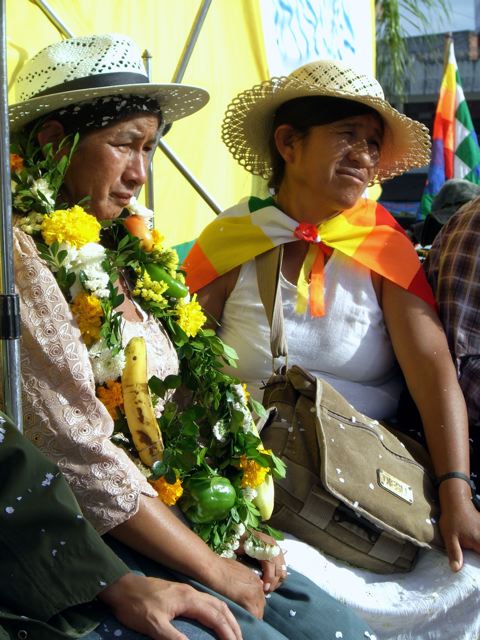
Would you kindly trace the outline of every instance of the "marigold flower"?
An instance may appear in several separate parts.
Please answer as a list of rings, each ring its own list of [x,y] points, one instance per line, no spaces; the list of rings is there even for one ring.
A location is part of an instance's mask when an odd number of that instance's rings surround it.
[[[10,164],[11,172],[17,172],[21,171],[24,167],[24,161],[22,157],[17,154],[12,153],[11,155],[10,153]]]
[[[154,229],[151,231],[153,243],[152,250],[153,251],[157,251],[161,252],[163,248],[163,243],[165,239],[165,238],[158,230]]]
[[[269,469],[268,467],[264,467],[256,462],[255,460],[247,459],[246,455],[242,455],[240,458],[240,467],[243,471],[243,475],[241,484],[242,488],[249,487],[253,489],[261,485],[264,481]]]
[[[107,380],[104,386],[97,386],[97,396],[107,409],[110,415],[114,420],[118,418],[117,408],[119,408],[122,413],[124,413],[123,400],[123,394],[121,382],[111,380]]]
[[[103,312],[101,304],[99,300],[96,296],[82,292],[76,296],[71,305],[71,310],[77,322],[85,344],[89,346],[95,342],[100,338],[100,332],[103,316]]]
[[[202,310],[201,305],[197,302],[196,293],[188,303],[180,303],[177,307],[178,319],[178,323],[182,330],[190,337],[195,337],[206,321],[206,317]]]
[[[86,213],[82,207],[76,205],[66,210],[57,210],[49,215],[44,216],[41,231],[46,244],[49,245],[56,241],[60,243],[64,242],[79,248],[90,242],[99,242],[101,225],[93,215]]]
[[[183,494],[183,488],[181,480],[177,477],[175,483],[171,484],[163,477],[160,478],[151,482],[153,487],[158,493],[161,500],[168,506],[173,506]]]
[[[245,402],[248,402],[248,398],[249,399],[251,394],[250,393],[247,389],[247,385],[244,383],[242,383],[243,395],[244,393]]]
[[[167,290],[168,286],[165,282],[152,280],[148,272],[144,271],[142,275],[137,278],[133,292],[133,296],[140,297],[147,301],[151,301],[159,303],[166,302],[163,293]]]

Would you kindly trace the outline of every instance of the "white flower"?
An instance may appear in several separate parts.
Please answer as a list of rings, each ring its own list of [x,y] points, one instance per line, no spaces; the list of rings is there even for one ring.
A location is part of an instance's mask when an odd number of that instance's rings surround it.
[[[129,203],[126,208],[132,215],[137,215],[140,217],[144,218],[147,223],[151,226],[152,221],[153,223],[154,212],[138,202],[136,198],[132,196]]]
[[[280,552],[279,545],[267,543],[259,539],[251,537],[244,542],[244,550],[247,555],[258,560],[271,560],[277,556]]]
[[[55,201],[53,197],[53,192],[47,180],[43,178],[39,178],[38,180],[33,180],[30,188],[31,194],[35,197],[41,202],[46,201],[53,209],[55,205]]]
[[[105,258],[106,254],[104,247],[97,243],[87,243],[78,250],[68,245],[64,245],[68,251],[68,255],[64,262],[65,267],[69,270],[74,272],[77,277],[75,282],[70,291],[73,298],[82,291],[82,285],[78,277],[81,271],[84,274],[83,287],[100,298],[107,298],[109,295],[108,285],[109,277],[102,264]]]
[[[226,548],[220,553],[220,557],[231,559],[236,559],[236,557],[237,557],[235,553],[232,549]]]
[[[98,385],[104,384],[107,380],[115,380],[121,377],[125,363],[125,357],[123,349],[113,357],[110,350],[105,343],[103,338],[92,345],[89,351],[90,360],[94,375],[95,383]]]
[[[252,432],[257,434],[255,425],[249,409],[246,404],[245,395],[242,385],[236,384],[233,388],[237,396],[238,400],[232,403],[234,409],[242,413],[244,417],[242,427],[244,433]]]
[[[214,424],[212,428],[212,432],[214,436],[219,442],[224,443],[226,440],[226,432],[227,432],[225,424],[223,420],[219,420]]]
[[[242,537],[246,530],[245,524],[241,523],[234,523],[232,526],[232,530],[237,537]]]
[[[257,494],[257,491],[251,487],[246,487],[242,489],[242,494],[244,498],[248,501],[252,501],[256,498]]]

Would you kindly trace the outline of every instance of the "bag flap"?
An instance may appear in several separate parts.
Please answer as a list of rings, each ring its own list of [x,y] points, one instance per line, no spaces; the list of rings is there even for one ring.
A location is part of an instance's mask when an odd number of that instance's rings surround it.
[[[428,471],[416,460],[401,441],[382,424],[357,411],[330,385],[317,377],[315,385],[316,394],[314,407],[317,436],[321,455],[320,476],[325,488],[347,505],[379,527],[421,546],[443,546],[437,525],[439,513],[434,486]]]

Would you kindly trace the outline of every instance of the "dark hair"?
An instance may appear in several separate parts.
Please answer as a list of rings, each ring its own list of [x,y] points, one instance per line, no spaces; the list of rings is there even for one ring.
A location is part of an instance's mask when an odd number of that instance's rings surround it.
[[[274,135],[276,130],[280,125],[285,124],[291,125],[300,139],[307,135],[311,127],[327,124],[353,116],[368,114],[375,115],[383,125],[383,121],[379,113],[367,105],[351,100],[326,96],[307,96],[293,99],[281,104],[274,116],[269,141],[269,149],[272,173],[268,183],[269,188],[277,192],[284,177],[285,163],[276,146]]]
[[[133,115],[152,114],[158,116],[159,128],[162,123],[162,115],[160,106],[157,100],[148,96],[129,95],[121,94],[112,96],[102,96],[92,101],[75,104],[70,104],[42,117],[41,122],[49,120],[58,120],[62,125],[66,135],[78,133],[81,135],[87,132],[106,127],[112,124],[116,121]],[[27,126],[30,131],[40,123],[38,119]]]

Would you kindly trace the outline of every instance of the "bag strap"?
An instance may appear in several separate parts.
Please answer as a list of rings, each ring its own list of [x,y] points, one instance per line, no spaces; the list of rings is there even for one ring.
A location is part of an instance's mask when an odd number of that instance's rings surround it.
[[[283,244],[255,257],[256,266],[257,280],[260,298],[264,306],[268,322],[270,326],[270,344],[273,359],[288,356],[288,348],[284,328],[284,320],[280,280],[280,276],[283,254]]]

